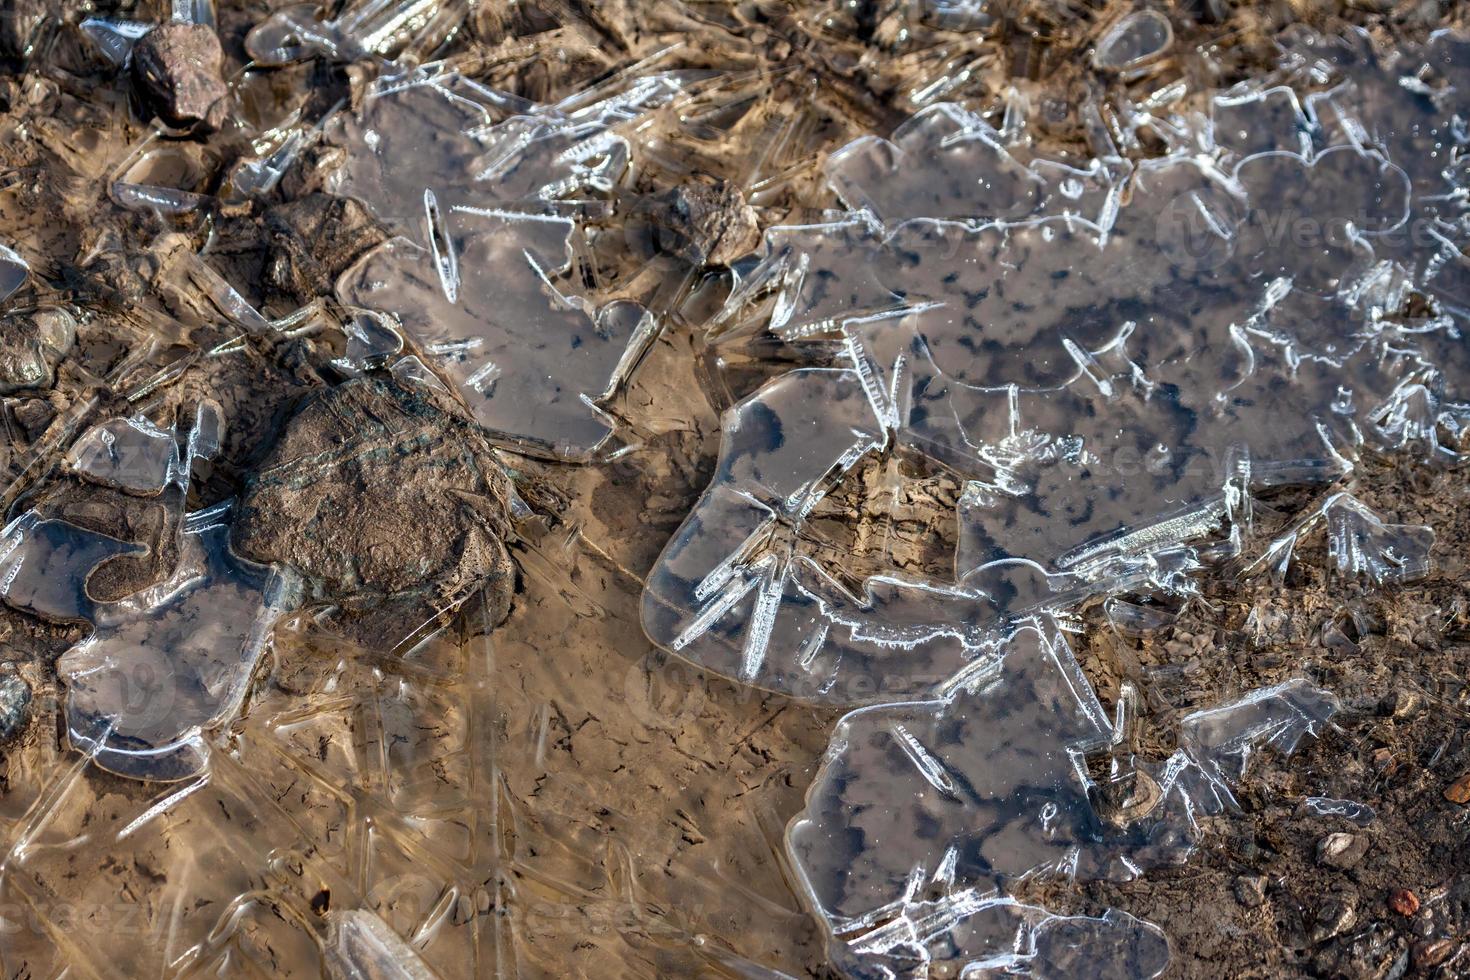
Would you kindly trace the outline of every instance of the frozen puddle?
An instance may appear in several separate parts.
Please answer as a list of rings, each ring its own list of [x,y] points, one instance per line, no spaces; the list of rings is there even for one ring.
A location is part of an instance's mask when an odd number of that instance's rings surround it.
[[[827,927],[834,959],[855,977],[1003,969],[1035,976],[1153,976],[1168,955],[1157,930],[1124,916],[1072,920],[1012,902],[1006,883],[1037,874],[1118,880],[1185,859],[1198,837],[1197,816],[1223,812],[1256,749],[1290,750],[1335,713],[1334,697],[1301,679],[1183,719],[1177,753],[1167,760],[1112,759],[1114,778],[1129,783],[1122,813],[1099,813],[1085,760],[1115,740],[1107,716],[1049,616],[1116,591],[1190,592],[1190,574],[1240,550],[1255,490],[1329,483],[1349,473],[1364,450],[1414,452],[1430,462],[1456,461],[1469,414],[1462,324],[1467,302],[1463,179],[1452,148],[1466,144],[1470,86],[1461,40],[1439,34],[1422,49],[1380,58],[1359,36],[1289,38],[1282,83],[1213,94],[1208,113],[1181,110],[1183,88],[1153,104],[1113,106],[1125,126],[1095,126],[1093,162],[1085,166],[1044,158],[1009,110],[1004,133],[956,105],[926,108],[886,139],[862,138],[830,156],[825,179],[849,210],[822,223],[777,228],[712,325],[713,343],[736,346],[769,331],[810,364],[772,379],[726,413],[716,476],[647,579],[642,619],[650,638],[707,669],[804,700],[863,708],[844,717],[787,843],[813,909]],[[867,457],[916,453],[963,478],[953,578],[872,575],[855,592],[816,553],[805,525],[817,504]],[[1291,526],[1253,564],[1283,574],[1301,533],[1325,526],[1335,571],[1385,585],[1425,574],[1432,531],[1388,524],[1348,494],[1334,494]],[[1146,12],[1120,21],[1095,50],[1099,68],[1138,72],[1173,42],[1166,19]],[[1072,936],[1075,963],[1044,956],[1050,931]],[[1146,159],[1138,151],[1145,136],[1166,150]]]
[[[842,719],[802,812],[788,830],[788,845],[813,905],[832,930],[833,942],[863,963],[860,974],[882,976],[883,965],[965,968],[1002,965],[1027,969],[1025,925],[1041,910],[1020,908],[1002,897],[1006,882],[1041,875],[1129,880],[1153,866],[1182,863],[1200,836],[1196,819],[1224,812],[1253,752],[1268,746],[1288,754],[1303,736],[1315,735],[1338,708],[1335,697],[1300,680],[1252,693],[1234,703],[1183,718],[1175,755],[1153,763],[1126,756],[1112,759],[1112,781],[1124,785],[1121,807],[1100,813],[1084,757],[1107,751],[1117,735],[1060,633],[1048,621],[1025,625],[1001,642],[992,660],[940,700],[870,707]],[[1164,968],[1155,931],[1124,916],[1085,927],[1111,936],[1095,954],[1105,975],[1153,975]],[[1047,928],[1059,921],[1080,930],[1079,920],[1041,916]],[[1060,975],[1082,975],[1078,959]],[[1052,963],[1034,975],[1049,976],[1062,964]],[[1141,974],[1121,963],[1150,963]]]
[[[580,97],[576,106],[533,106],[480,87],[454,74],[428,71],[378,82],[360,115],[343,120],[331,135],[348,150],[336,189],[361,198],[401,237],[385,242],[344,274],[336,290],[342,302],[392,314],[448,375],[479,421],[493,434],[520,451],[562,459],[587,460],[614,430],[603,406],[653,336],[654,320],[638,303],[615,299],[599,302],[571,277],[580,210],[601,208],[598,197],[615,187],[629,164],[629,142],[615,128],[680,94],[680,76],[645,77],[597,102]]]
[[[67,687],[66,722],[70,742],[106,770],[135,778],[165,781],[187,778],[202,770],[209,752],[203,732],[234,717],[274,625],[292,599],[288,582],[279,572],[235,557],[229,546],[231,503],[183,514],[192,464],[215,455],[221,438],[218,406],[200,403],[181,452],[178,433],[141,418],[104,420],[79,436],[67,462],[80,479],[138,497],[159,497],[174,516],[178,561],[164,580],[119,600],[99,602],[88,591],[91,576],[109,559],[147,555],[147,548],[29,510],[10,523],[0,548],[0,601],[48,621],[88,623],[91,633],[60,656],[56,671]]]

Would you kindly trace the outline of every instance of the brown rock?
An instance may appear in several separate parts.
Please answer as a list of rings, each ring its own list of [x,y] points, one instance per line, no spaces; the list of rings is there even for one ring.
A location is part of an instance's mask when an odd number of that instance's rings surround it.
[[[1265,891],[1267,880],[1264,876],[1252,875],[1245,875],[1236,878],[1233,886],[1235,897],[1240,904],[1248,908],[1257,908],[1265,903]]]
[[[1414,892],[1406,889],[1398,889],[1391,894],[1388,903],[1390,908],[1396,913],[1405,917],[1413,916],[1419,910],[1420,902]]]
[[[191,127],[201,123],[212,130],[218,128],[228,110],[227,101],[228,89],[221,77],[223,54],[217,35],[206,25],[171,22],[157,27],[138,41],[131,54],[134,75],[150,104],[165,122],[178,127]]]
[[[22,313],[16,313],[0,318],[0,395],[9,395],[21,390],[50,387],[54,380],[56,366],[74,346],[76,325],[70,314],[59,308],[43,308]]]
[[[652,207],[652,218],[658,227],[661,246],[694,263],[726,264],[753,251],[760,243],[760,232],[755,214],[734,185],[724,181],[686,183],[661,195]]]
[[[1450,802],[1460,805],[1470,804],[1470,772],[1467,772],[1451,783],[1443,792],[1444,798]]]

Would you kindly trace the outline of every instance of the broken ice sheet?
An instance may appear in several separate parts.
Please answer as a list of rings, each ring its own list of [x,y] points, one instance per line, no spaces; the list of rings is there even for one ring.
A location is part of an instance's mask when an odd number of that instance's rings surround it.
[[[154,780],[182,779],[199,771],[209,753],[201,732],[228,719],[238,707],[276,619],[285,611],[289,590],[270,568],[242,561],[229,552],[228,504],[189,514],[182,531],[179,564],[166,581],[120,601],[98,604],[92,615],[95,632],[61,656],[56,669],[67,687],[67,730],[72,743],[93,757],[100,766],[121,775]]]
[[[89,623],[93,631],[59,658],[56,670],[67,688],[66,715],[70,741],[108,771],[138,778],[165,780],[189,777],[203,766],[207,750],[200,732],[228,718],[237,708],[274,623],[294,597],[289,579],[264,566],[237,559],[229,550],[229,502],[184,516],[180,524],[177,563],[164,580],[115,602],[96,602],[88,593],[88,579],[103,563],[115,557],[146,555],[148,548],[28,511],[10,523],[0,556],[4,603],[52,621]],[[80,435],[67,457],[69,467],[82,479],[137,495],[167,494],[166,505],[183,510],[192,462],[215,456],[220,441],[220,412],[212,402],[196,405],[183,454],[174,429],[163,429],[142,418],[104,420]]]
[[[888,139],[865,136],[831,154],[824,169],[832,190],[850,209],[865,209],[891,228],[905,220],[920,217],[972,222],[1011,220],[1044,215],[1071,216],[1106,225],[1120,189],[1118,180],[1101,161],[1093,160],[1086,168],[1037,156],[1025,164],[1015,155],[1032,156],[1024,143],[1011,146],[983,118],[954,104],[941,103],[928,108],[901,124]]]
[[[336,292],[349,305],[390,311],[456,385],[478,420],[494,435],[526,451],[568,459],[585,459],[597,450],[612,432],[612,423],[596,403],[608,396],[626,369],[626,358],[650,337],[652,322],[642,307],[630,302],[614,302],[600,308],[582,298],[561,293],[549,278],[569,268],[572,221],[564,218],[454,211],[429,250],[399,237],[371,252],[343,275]]]
[[[26,281],[30,271],[28,263],[10,247],[0,244],[0,302],[5,301],[17,292]]]
[[[1100,807],[1083,756],[1107,749],[1116,734],[1059,631],[1041,620],[1011,634],[989,663],[958,680],[953,693],[941,700],[879,706],[852,712],[840,722],[802,813],[787,828],[788,847],[808,900],[837,943],[858,957],[891,955],[896,944],[882,938],[908,935],[908,954],[961,972],[1012,952],[1013,925],[964,933],[958,926],[969,912],[994,915],[995,906],[975,901],[966,914],[953,914],[957,899],[991,895],[1011,880],[1042,873],[1126,881],[1150,866],[1183,862],[1199,837],[1196,817],[1224,811],[1252,753],[1268,746],[1288,754],[1304,736],[1315,736],[1338,708],[1333,696],[1299,679],[1252,693],[1236,702],[1190,715],[1180,721],[1178,751],[1159,765],[1116,756],[1133,782],[1130,797],[1117,812]],[[932,912],[948,909],[948,922],[931,921]]]
[[[610,129],[681,92],[680,77],[653,75],[591,104],[537,107],[483,88],[453,73],[425,72],[380,82],[358,116],[343,119],[330,136],[348,151],[335,185],[340,192],[359,197],[401,236],[367,254],[337,285],[342,302],[391,314],[455,383],[483,426],[524,451],[571,460],[587,460],[613,430],[599,403],[612,393],[652,336],[653,322],[631,301],[597,302],[582,295],[584,287],[557,279],[571,268],[575,219],[554,213],[566,198],[610,190],[628,165],[629,143]]]
[[[912,218],[886,233],[866,218],[772,231],[768,255],[731,301],[721,325],[725,338],[742,335],[741,310],[765,289],[777,293],[766,327],[819,359],[838,349],[838,368],[791,372],[755,392],[726,416],[726,443],[714,481],[647,580],[646,626],[658,644],[722,673],[809,699],[855,704],[931,691],[1015,616],[1142,581],[1166,585],[1197,564],[1186,545],[1235,521],[1251,487],[1321,482],[1348,472],[1360,444],[1388,448],[1400,417],[1435,378],[1384,323],[1368,292],[1348,286],[1371,268],[1371,247],[1361,237],[1336,250],[1279,247],[1249,215],[1250,188],[1278,179],[1363,227],[1386,228],[1403,219],[1402,178],[1371,155],[1345,147],[1308,160],[1288,153],[1248,158],[1231,173],[1194,158],[1142,163],[1131,175],[1128,198],[1105,229],[1071,217],[973,225]],[[957,513],[960,531],[952,581],[922,582],[898,574],[870,579],[863,595],[849,595],[809,561],[786,556],[814,503],[865,455],[895,448],[921,453],[969,479]]]
[[[1158,927],[1111,908],[1099,917],[1063,916],[1001,896],[965,889],[937,899],[905,901],[902,916],[846,942],[834,941],[828,950],[833,964],[848,977],[879,980],[900,976],[948,975],[952,968],[961,976],[991,974],[1040,979],[1082,977],[1116,980],[1150,980],[1164,972],[1169,960],[1168,941]]]
[[[75,442],[67,457],[69,468],[85,479],[136,494],[155,495],[177,476],[180,460],[174,433],[159,428],[145,417],[127,419],[113,419],[94,426]]]
[[[617,128],[682,94],[690,78],[677,73],[652,73],[611,89],[600,100],[585,92],[557,105],[539,105],[486,87],[456,73],[434,68],[385,77],[370,88],[358,113],[333,119],[326,137],[347,152],[340,170],[332,176],[332,190],[361,199],[392,229],[427,246],[429,232],[423,221],[425,192],[430,190],[446,213],[460,206],[544,213],[550,202],[574,201],[610,190],[623,176],[632,154],[629,141]]]

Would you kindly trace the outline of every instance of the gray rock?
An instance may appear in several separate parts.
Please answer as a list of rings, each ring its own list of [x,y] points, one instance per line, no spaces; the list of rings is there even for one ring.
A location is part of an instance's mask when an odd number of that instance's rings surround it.
[[[1340,832],[1326,835],[1317,844],[1317,859],[1319,864],[1344,870],[1357,866],[1367,851],[1369,842],[1366,836],[1358,834]]]
[[[0,743],[9,742],[24,729],[29,718],[29,709],[32,698],[30,687],[23,678],[15,674],[0,675]]]

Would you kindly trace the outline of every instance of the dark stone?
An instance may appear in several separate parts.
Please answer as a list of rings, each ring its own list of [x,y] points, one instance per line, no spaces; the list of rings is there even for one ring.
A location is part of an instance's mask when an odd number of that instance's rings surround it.
[[[228,89],[221,77],[223,54],[218,38],[213,29],[202,24],[168,23],[155,28],[136,43],[132,55],[133,73],[153,109],[170,125],[186,128],[202,124],[207,129],[218,129],[228,110]]]
[[[9,315],[0,320],[0,395],[9,395],[25,389],[47,388],[53,384],[56,365],[73,347],[75,340],[75,322],[69,313],[57,308],[45,308]]]

